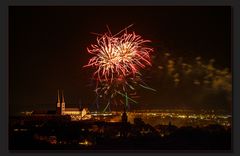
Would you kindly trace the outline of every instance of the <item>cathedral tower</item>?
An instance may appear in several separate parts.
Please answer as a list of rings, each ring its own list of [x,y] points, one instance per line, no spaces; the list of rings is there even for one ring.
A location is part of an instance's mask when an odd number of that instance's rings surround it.
[[[63,90],[62,92],[62,97],[61,110],[61,114],[63,115],[65,111],[65,104]]]
[[[61,112],[61,105],[60,100],[59,89],[58,92],[57,103],[56,114],[59,114],[60,116]]]

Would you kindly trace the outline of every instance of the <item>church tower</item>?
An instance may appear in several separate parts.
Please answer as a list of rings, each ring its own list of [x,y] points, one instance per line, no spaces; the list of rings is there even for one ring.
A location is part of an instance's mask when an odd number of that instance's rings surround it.
[[[128,116],[127,115],[125,105],[124,107],[124,111],[122,115],[122,120],[121,127],[120,131],[121,129],[120,134],[120,136],[126,138],[128,133],[128,127],[129,129],[128,125],[128,121],[127,123],[128,119]]]
[[[56,114],[59,114],[60,116],[61,112],[61,105],[60,100],[59,89],[58,92],[57,103]]]
[[[62,116],[63,115],[65,111],[65,104],[63,90],[62,92],[62,98],[61,111]]]

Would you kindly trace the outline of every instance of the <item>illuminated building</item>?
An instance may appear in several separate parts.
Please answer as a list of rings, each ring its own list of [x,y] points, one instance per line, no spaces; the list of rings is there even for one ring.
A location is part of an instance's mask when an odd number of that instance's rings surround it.
[[[81,119],[90,119],[91,117],[91,115],[88,109],[89,108],[85,108],[81,109],[77,107],[73,108],[67,108],[66,105],[64,98],[63,90],[62,92],[62,96],[61,96],[62,98],[60,99],[59,93],[59,89],[58,91],[57,107],[57,111],[56,113],[60,115],[64,115],[77,116]],[[61,104],[60,102],[61,99]]]

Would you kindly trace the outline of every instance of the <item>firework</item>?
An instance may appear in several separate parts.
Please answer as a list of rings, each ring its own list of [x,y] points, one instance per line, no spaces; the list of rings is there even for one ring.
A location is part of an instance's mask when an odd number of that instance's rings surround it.
[[[127,95],[127,93],[136,92],[134,88],[138,85],[147,89],[152,89],[142,82],[140,70],[146,67],[151,65],[151,60],[150,55],[153,49],[146,46],[145,44],[151,42],[150,40],[145,40],[139,35],[134,32],[130,33],[126,32],[128,27],[118,33],[114,35],[111,34],[110,29],[108,33],[98,35],[96,44],[92,44],[87,50],[90,54],[94,55],[84,67],[88,67],[90,66],[95,68],[95,72],[93,73],[93,77],[96,81],[96,87],[95,91],[97,94],[104,95],[111,99],[114,97],[119,96],[123,97],[127,100],[137,103],[136,101]],[[110,103],[108,99],[108,103],[105,109],[109,106]]]
[[[97,38],[97,44],[91,45],[91,48],[87,48],[89,53],[95,55],[90,60],[86,66],[92,66],[96,68],[96,70],[92,76],[100,81],[110,81],[112,82],[115,77],[119,79],[130,75],[134,75],[139,72],[139,68],[143,68],[147,65],[151,65],[150,53],[154,50],[151,48],[147,48],[144,44],[151,41],[149,40],[145,40],[141,38],[141,36],[135,34],[135,32],[131,33],[125,33],[113,36],[109,32]]]

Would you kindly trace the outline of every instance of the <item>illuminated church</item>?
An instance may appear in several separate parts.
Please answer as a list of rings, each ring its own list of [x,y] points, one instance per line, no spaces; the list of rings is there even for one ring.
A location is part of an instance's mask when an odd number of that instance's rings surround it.
[[[66,103],[65,103],[63,91],[62,90],[62,95],[60,100],[59,90],[58,89],[58,94],[56,108],[56,114],[61,115],[79,116],[80,117],[83,119],[87,119],[91,118],[91,115],[88,109],[86,108],[81,109],[79,108],[66,108]]]

